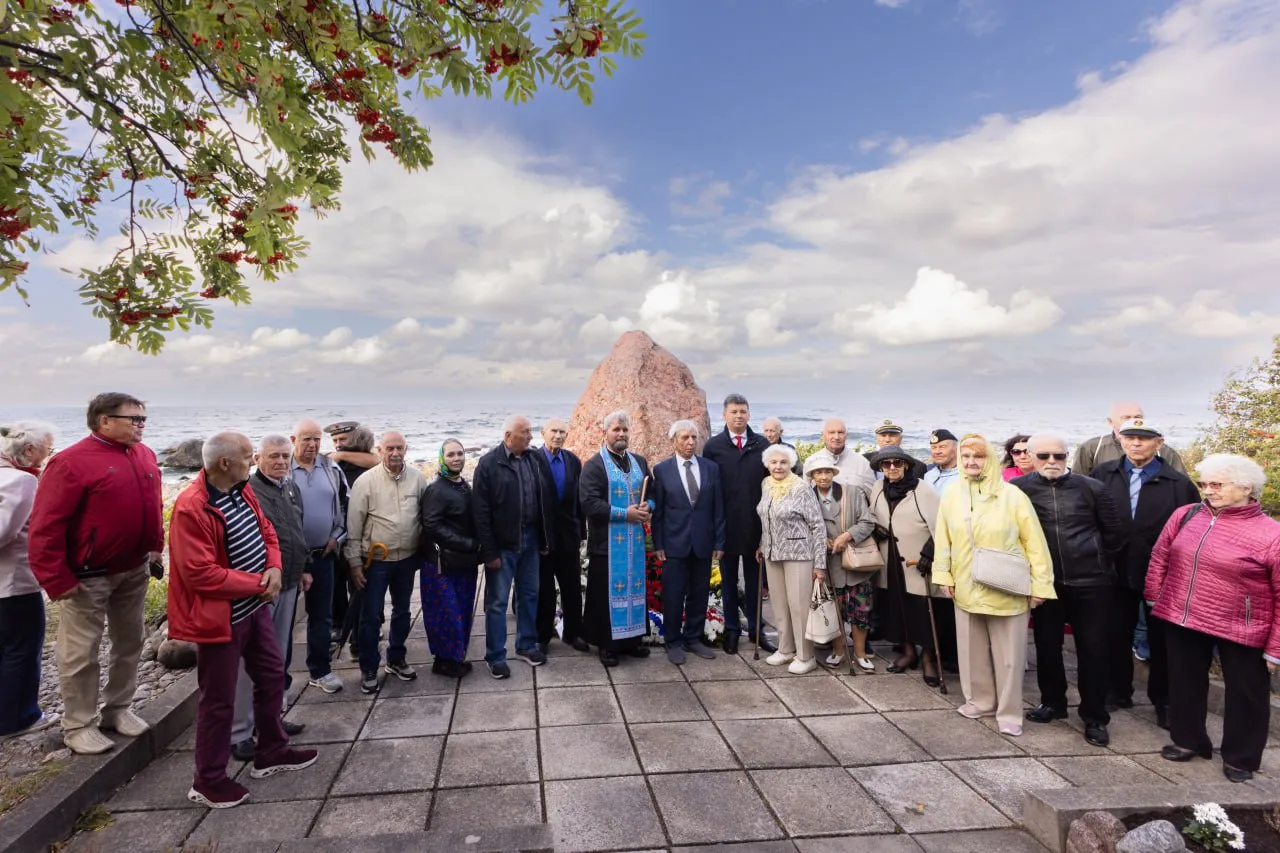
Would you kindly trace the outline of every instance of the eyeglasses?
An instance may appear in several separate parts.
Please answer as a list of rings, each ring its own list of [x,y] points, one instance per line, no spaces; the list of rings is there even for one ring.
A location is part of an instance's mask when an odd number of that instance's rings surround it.
[[[1221,482],[1197,482],[1196,485],[1201,491],[1209,490],[1220,491],[1228,484]]]
[[[1065,461],[1069,457],[1067,453],[1046,453],[1036,453],[1035,456],[1038,460],[1045,461],[1052,459],[1056,461]]]
[[[1025,455],[1029,453],[1029,450],[1026,448],[1014,448],[1010,451],[1012,455]]]
[[[145,416],[113,415],[105,415],[110,419],[118,419],[129,420],[135,426],[142,426],[146,424],[148,418]]]
[[[889,459],[891,460],[886,460],[881,463],[881,468],[900,468],[905,466],[904,460],[896,459]]]

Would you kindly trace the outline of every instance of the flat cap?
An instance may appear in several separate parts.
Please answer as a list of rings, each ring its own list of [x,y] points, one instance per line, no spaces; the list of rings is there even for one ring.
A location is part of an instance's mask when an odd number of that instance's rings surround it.
[[[347,434],[353,431],[360,425],[358,421],[345,420],[337,422],[329,425],[323,428],[324,432],[332,436]]]
[[[881,434],[896,433],[900,434],[903,432],[903,428],[893,423],[891,419],[885,419],[881,425],[875,428],[874,433],[878,435]]]
[[[1119,435],[1130,435],[1152,437],[1163,437],[1163,433],[1158,428],[1141,418],[1135,418],[1124,422],[1119,431]]]

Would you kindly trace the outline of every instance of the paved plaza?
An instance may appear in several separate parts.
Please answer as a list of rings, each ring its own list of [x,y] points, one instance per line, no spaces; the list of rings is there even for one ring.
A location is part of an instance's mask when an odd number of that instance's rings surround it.
[[[318,748],[319,762],[308,770],[254,781],[237,761],[230,771],[253,792],[250,804],[213,812],[185,800],[193,771],[191,731],[106,803],[115,823],[101,831],[75,839],[68,850],[236,849],[271,851],[278,841],[549,824],[557,851],[688,850],[735,842],[752,851],[945,851],[951,853],[1043,850],[1019,826],[1024,791],[1056,787],[1223,782],[1219,760],[1172,764],[1157,754],[1168,740],[1148,706],[1113,714],[1111,749],[1087,745],[1078,719],[1046,725],[1026,724],[1022,738],[1001,737],[992,720],[968,721],[953,710],[961,701],[958,679],[950,678],[950,696],[928,688],[915,673],[873,675],[818,672],[800,677],[753,660],[749,642],[742,654],[672,666],[661,653],[606,670],[595,657],[553,642],[549,664],[536,670],[513,658],[511,679],[494,681],[483,667],[483,633],[472,638],[473,673],[460,681],[433,676],[416,600],[408,660],[420,670],[416,682],[388,681],[376,699],[360,694],[356,665],[344,658],[338,670],[346,689],[331,696],[306,686],[304,646],[294,645],[290,718],[308,726],[296,742]],[[1263,775],[1280,778],[1280,749],[1268,750]],[[1028,708],[1038,699],[1033,670],[1025,677]],[[400,846],[359,849],[423,849],[400,837]],[[1213,717],[1210,732],[1218,739],[1223,721]]]

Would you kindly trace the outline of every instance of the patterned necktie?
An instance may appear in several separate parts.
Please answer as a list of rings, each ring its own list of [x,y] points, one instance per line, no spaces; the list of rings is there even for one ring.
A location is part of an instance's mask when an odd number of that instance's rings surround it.
[[[691,504],[696,503],[700,492],[699,487],[692,470],[693,460],[688,460],[684,462],[687,489]]]
[[[741,451],[743,448],[743,436],[738,434],[735,438],[736,445],[738,450]]]
[[[1139,501],[1139,497],[1142,484],[1142,469],[1134,468],[1131,474],[1129,489],[1131,508],[1131,516],[1136,518],[1136,511]]]

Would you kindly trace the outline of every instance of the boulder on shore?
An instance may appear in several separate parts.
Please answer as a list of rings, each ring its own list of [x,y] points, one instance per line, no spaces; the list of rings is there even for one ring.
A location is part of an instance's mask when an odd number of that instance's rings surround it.
[[[170,447],[161,452],[159,464],[161,467],[178,470],[199,470],[203,467],[202,450],[204,441],[200,439],[190,439]]]
[[[194,643],[166,638],[160,645],[157,652],[157,661],[169,670],[192,668],[196,665],[196,647]]]
[[[676,420],[689,419],[698,424],[704,442],[709,435],[710,424],[705,393],[697,384],[690,369],[672,353],[657,344],[644,331],[631,331],[623,334],[593,372],[570,420],[566,447],[585,460],[600,450],[603,438],[602,420],[611,412],[625,410],[631,418],[629,450],[645,457],[651,466],[674,453],[667,431]]]

